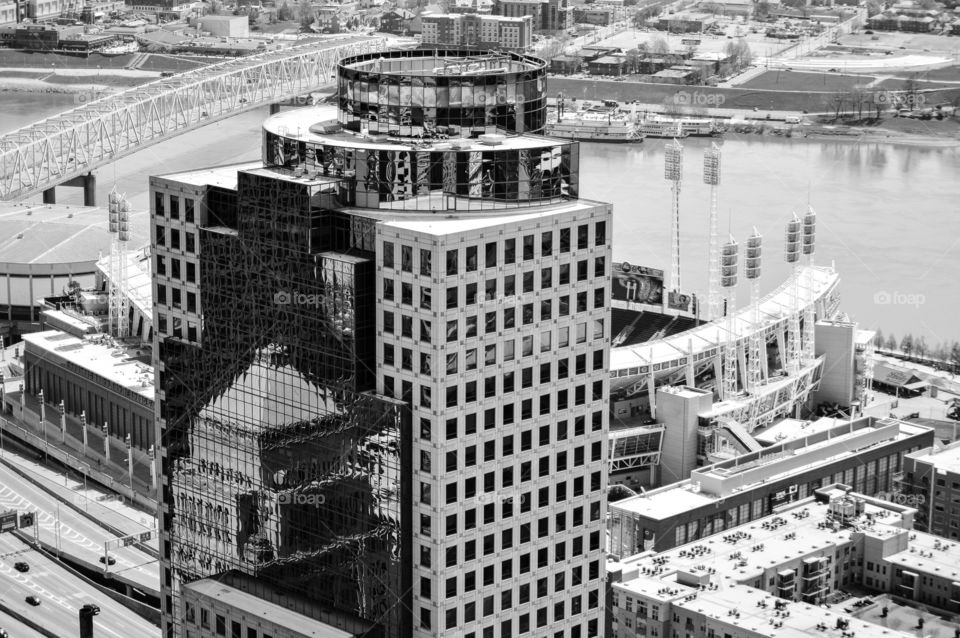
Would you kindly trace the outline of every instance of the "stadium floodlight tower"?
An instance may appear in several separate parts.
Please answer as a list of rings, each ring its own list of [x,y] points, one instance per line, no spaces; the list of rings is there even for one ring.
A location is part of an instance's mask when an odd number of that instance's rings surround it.
[[[672,192],[671,231],[671,262],[672,266],[670,275],[669,290],[679,292],[681,286],[680,263],[680,217],[679,198],[681,187],[683,163],[683,148],[678,140],[674,139],[665,146],[665,179],[672,182],[671,188]]]
[[[807,258],[808,266],[807,270],[808,288],[812,289],[814,285],[813,276],[814,255],[815,251],[816,214],[811,207],[803,218],[802,252]],[[804,307],[803,328],[803,337],[802,352],[804,364],[810,364],[815,358],[815,310],[813,302]]]
[[[720,183],[721,165],[721,151],[717,144],[713,143],[704,153],[703,177],[704,183],[710,186],[709,237],[708,306],[708,320],[715,320],[722,316],[723,312],[719,281],[719,262],[718,258],[719,242],[718,219],[718,188]]]
[[[785,365],[788,374],[795,375],[799,372],[799,363],[801,354],[799,304],[800,252],[801,220],[794,214],[793,219],[787,223],[785,235],[785,261],[793,266],[792,284],[793,296],[788,322],[788,330],[787,349]]]
[[[127,242],[129,238],[129,217],[130,205],[123,194],[117,193],[115,185],[108,197],[109,231],[113,237],[111,244],[110,267],[110,280],[108,287],[109,329],[111,334],[119,338],[125,337],[127,332],[128,298],[126,289],[127,275]]]
[[[731,236],[726,244],[721,248],[720,257],[720,285],[726,293],[727,308],[725,345],[722,364],[721,401],[731,398],[736,394],[738,386],[738,345],[737,341],[735,319],[737,275],[739,260],[739,246],[735,239]]]
[[[745,277],[751,283],[750,296],[750,303],[753,311],[751,335],[749,341],[749,350],[747,358],[747,387],[751,392],[755,392],[763,382],[763,367],[762,362],[765,357],[765,338],[760,327],[760,305],[759,280],[761,273],[762,237],[755,227],[753,233],[747,240],[745,267]]]

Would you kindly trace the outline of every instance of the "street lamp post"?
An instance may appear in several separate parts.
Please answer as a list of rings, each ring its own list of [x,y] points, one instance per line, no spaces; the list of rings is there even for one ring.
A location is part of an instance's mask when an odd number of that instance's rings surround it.
[[[43,433],[44,443],[44,461],[46,464],[48,458],[47,437],[45,422],[45,412],[44,393],[42,389],[39,391],[40,411],[40,417],[39,424]]]

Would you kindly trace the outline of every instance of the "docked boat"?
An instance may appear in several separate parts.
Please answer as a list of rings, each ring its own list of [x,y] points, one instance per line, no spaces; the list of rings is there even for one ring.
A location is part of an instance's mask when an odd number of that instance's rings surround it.
[[[547,123],[545,132],[548,136],[585,141],[622,143],[642,141],[643,137],[638,131],[633,121],[625,115],[615,112],[594,112],[587,111],[562,115],[556,120]]]
[[[708,118],[673,118],[656,115],[648,115],[638,121],[636,126],[638,131],[645,136],[659,138],[682,138],[690,136],[711,136],[716,135],[720,132],[713,120]]]

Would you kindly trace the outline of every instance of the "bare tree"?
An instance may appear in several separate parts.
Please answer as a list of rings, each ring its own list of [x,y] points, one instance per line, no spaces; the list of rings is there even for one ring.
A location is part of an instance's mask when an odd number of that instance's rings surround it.
[[[301,0],[298,6],[298,13],[297,17],[302,26],[308,28],[315,21],[315,16],[310,0]]]
[[[898,348],[898,342],[894,334],[891,333],[887,338],[885,346],[888,351],[896,351]]]
[[[669,53],[670,49],[669,45],[666,39],[661,36],[655,36],[648,44],[648,48],[651,53],[658,54],[664,54]]]
[[[906,334],[902,339],[900,343],[900,349],[909,359],[911,354],[914,350],[914,340],[911,334]]]

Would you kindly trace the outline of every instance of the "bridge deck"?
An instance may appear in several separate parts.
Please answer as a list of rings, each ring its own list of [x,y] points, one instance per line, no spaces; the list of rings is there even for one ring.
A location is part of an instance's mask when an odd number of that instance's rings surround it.
[[[344,57],[382,49],[386,42],[383,38],[346,37],[335,41],[293,47],[223,62],[145,84],[99,99],[0,137],[0,201],[12,201],[30,197],[153,144],[244,111],[284,101],[330,85],[338,61]]]

